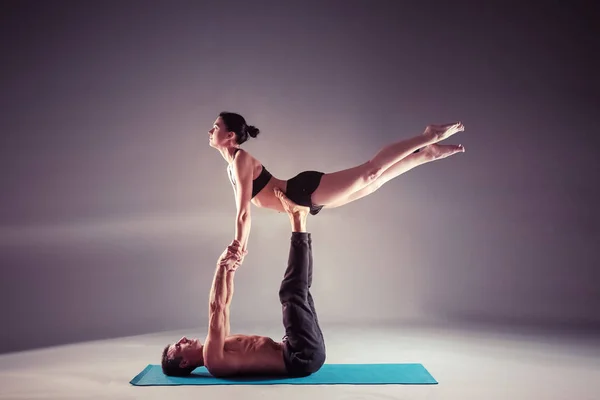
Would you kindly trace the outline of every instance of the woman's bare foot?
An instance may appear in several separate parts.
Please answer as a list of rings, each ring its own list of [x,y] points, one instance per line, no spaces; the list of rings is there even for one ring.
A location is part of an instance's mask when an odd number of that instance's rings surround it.
[[[302,206],[297,204],[288,198],[279,188],[275,187],[274,192],[276,196],[280,201],[284,209],[290,216],[305,217],[308,213],[310,209],[306,206]]]
[[[464,125],[460,122],[455,123],[439,125],[428,125],[425,129],[423,135],[427,136],[433,141],[440,141],[448,138],[454,134],[458,132],[464,131]]]
[[[448,145],[432,144],[420,149],[426,157],[430,157],[432,160],[436,160],[445,158],[458,153],[464,152],[465,148],[461,145]]]

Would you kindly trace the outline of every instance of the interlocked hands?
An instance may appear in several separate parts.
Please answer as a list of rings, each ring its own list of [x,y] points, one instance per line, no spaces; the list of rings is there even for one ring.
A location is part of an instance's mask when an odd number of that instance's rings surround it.
[[[242,249],[240,244],[238,240],[233,240],[231,244],[226,248],[219,258],[218,262],[220,266],[226,268],[227,271],[235,271],[242,264],[245,257],[248,253],[246,249]]]

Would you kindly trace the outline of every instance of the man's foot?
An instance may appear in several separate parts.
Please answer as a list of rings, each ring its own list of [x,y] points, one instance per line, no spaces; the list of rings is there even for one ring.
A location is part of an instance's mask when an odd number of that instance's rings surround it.
[[[280,201],[284,209],[289,215],[299,217],[305,217],[310,210],[308,206],[302,206],[297,204],[288,198],[278,187],[274,188],[274,192],[276,196]]]
[[[464,131],[464,125],[460,122],[455,123],[439,125],[428,125],[425,129],[423,134],[429,138],[434,141],[440,141],[448,138],[454,134],[458,132]]]
[[[464,152],[465,148],[461,145],[449,145],[431,144],[421,149],[421,152],[427,157],[429,157],[433,160],[437,160],[445,158],[458,153]]]

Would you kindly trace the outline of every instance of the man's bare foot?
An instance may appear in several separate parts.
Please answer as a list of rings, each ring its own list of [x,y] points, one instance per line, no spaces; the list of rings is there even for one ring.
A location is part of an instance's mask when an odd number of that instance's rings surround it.
[[[432,144],[427,146],[426,146],[421,150],[426,157],[429,157],[433,160],[437,160],[445,158],[458,153],[464,152],[465,148],[461,145],[448,145]]]
[[[460,122],[455,123],[439,125],[428,125],[425,129],[423,134],[429,138],[434,141],[440,141],[448,138],[454,134],[458,132],[464,131],[464,125]]]
[[[303,217],[307,215],[310,209],[306,206],[302,206],[297,204],[288,198],[278,187],[274,188],[274,192],[276,196],[280,201],[285,211],[290,215],[294,216]]]

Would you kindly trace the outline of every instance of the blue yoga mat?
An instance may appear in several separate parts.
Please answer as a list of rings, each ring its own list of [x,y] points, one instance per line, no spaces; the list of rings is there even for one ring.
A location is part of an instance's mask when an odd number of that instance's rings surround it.
[[[434,384],[438,383],[422,365],[417,363],[408,364],[324,364],[320,370],[310,376],[298,378],[284,377],[255,377],[215,378],[210,375],[204,366],[194,370],[189,377],[172,377],[164,375],[159,365],[149,365],[129,382],[133,385],[140,386],[168,386],[191,385],[280,385],[285,384],[290,385],[333,385],[337,384],[354,385],[412,384]]]

